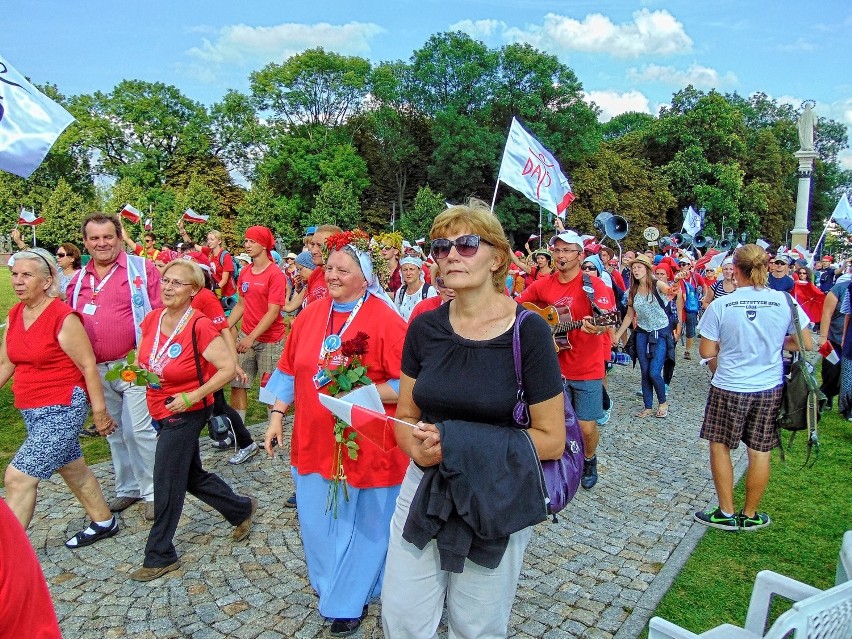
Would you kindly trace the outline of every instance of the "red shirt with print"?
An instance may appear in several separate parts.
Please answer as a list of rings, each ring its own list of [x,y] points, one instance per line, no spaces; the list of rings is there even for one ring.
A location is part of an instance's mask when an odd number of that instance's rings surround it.
[[[221,297],[227,297],[233,296],[236,292],[236,287],[234,283],[233,274],[236,270],[232,256],[222,248],[218,255],[214,255],[209,247],[202,247],[202,251],[210,260],[213,271],[213,276],[218,288],[218,284],[221,280],[224,272],[228,272],[229,276],[226,280],[225,284],[221,289]]]
[[[191,304],[193,308],[197,310],[210,319],[214,325],[220,332],[227,329],[227,319],[218,298],[213,292],[206,288],[202,288],[192,300]]]
[[[157,389],[149,387],[146,394],[148,409],[153,419],[161,419],[173,415],[165,406],[165,400],[182,392],[191,392],[200,387],[195,361],[192,339],[193,325],[195,332],[203,379],[207,380],[216,372],[215,368],[201,356],[212,340],[219,336],[219,331],[209,319],[198,312],[193,312],[187,324],[174,338],[165,355],[163,371],[159,375],[161,388]],[[142,338],[139,348],[139,365],[149,371],[149,361],[157,331],[162,310],[158,309],[148,314],[141,324]],[[187,410],[199,410],[205,407],[202,399]],[[170,335],[160,333],[160,349],[164,346]],[[208,395],[206,404],[212,406],[214,396]]]
[[[567,336],[573,348],[560,351],[558,357],[563,378],[571,380],[588,380],[603,379],[605,374],[604,361],[610,359],[608,341],[604,335],[593,335],[578,329],[569,332]],[[553,306],[570,308],[572,317],[576,321],[588,316],[593,316],[592,308],[587,294],[583,289],[583,277],[579,272],[569,283],[561,283],[556,272],[551,275],[537,280],[514,299],[520,303],[531,302],[540,307]],[[599,277],[590,277],[595,302],[599,309],[605,312],[615,310],[614,292]]]
[[[312,271],[307,283],[307,291],[304,298],[304,306],[308,305],[324,298],[328,295],[328,290],[326,285],[324,268],[320,265]]]
[[[261,273],[255,274],[251,265],[241,270],[238,283],[239,294],[244,303],[244,307],[242,319],[242,331],[246,334],[250,334],[269,310],[270,303],[283,307],[286,302],[286,278],[281,270],[272,261]],[[274,343],[280,341],[285,332],[285,326],[281,317],[278,313],[269,328],[255,340],[262,343]]]

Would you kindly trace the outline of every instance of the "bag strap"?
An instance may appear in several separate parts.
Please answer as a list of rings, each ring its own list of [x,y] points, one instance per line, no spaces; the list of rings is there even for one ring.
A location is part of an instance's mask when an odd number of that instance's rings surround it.
[[[529,426],[531,421],[529,413],[528,403],[526,401],[522,378],[522,359],[520,337],[520,326],[523,321],[528,315],[532,315],[532,312],[526,309],[522,309],[517,315],[513,331],[513,356],[515,373],[517,385],[517,402],[513,412],[513,416],[516,422],[521,426]]]
[[[803,341],[800,322],[798,314],[796,310],[796,304],[790,294],[785,291],[784,294],[786,297],[791,312],[792,320],[796,329],[796,335],[798,350],[795,356],[797,358],[801,357],[801,352]]]
[[[605,314],[597,305],[594,298],[594,288],[590,276],[585,272],[582,273],[583,289],[590,303],[593,315],[599,316]]]
[[[192,325],[191,330],[192,343],[194,359],[199,386],[203,386],[204,382],[200,361],[200,355],[198,349],[197,336],[195,330],[195,326],[200,318],[196,318]],[[207,406],[207,398],[205,394],[203,400],[203,404],[206,410]]]

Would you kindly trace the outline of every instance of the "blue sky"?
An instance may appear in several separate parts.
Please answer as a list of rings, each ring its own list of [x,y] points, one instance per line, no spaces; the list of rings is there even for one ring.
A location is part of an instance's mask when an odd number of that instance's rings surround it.
[[[749,94],[759,90],[798,107],[805,98],[817,100],[816,112],[852,126],[852,55],[848,36],[852,28],[852,4],[838,0],[814,2],[726,0],[699,2],[684,0],[635,1],[429,0],[292,2],[143,0],[139,2],[44,0],[5,0],[0,33],[0,54],[36,83],[53,82],[67,95],[111,90],[122,78],[160,81],[175,85],[188,96],[209,105],[219,100],[228,88],[247,91],[249,71],[315,46],[376,61],[406,59],[434,33],[460,28],[493,47],[522,40],[556,56],[575,71],[588,95],[603,111],[602,120],[627,110],[654,112],[689,82],[700,88]],[[852,170],[852,151],[844,152],[843,164]]]

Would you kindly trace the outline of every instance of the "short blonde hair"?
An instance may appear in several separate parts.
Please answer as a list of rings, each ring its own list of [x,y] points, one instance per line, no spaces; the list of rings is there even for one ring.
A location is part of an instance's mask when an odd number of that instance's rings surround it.
[[[171,270],[175,268],[182,268],[184,274],[188,275],[187,279],[189,284],[191,284],[198,290],[204,288],[205,282],[204,274],[200,266],[190,260],[184,259],[175,259],[166,264],[163,268],[161,275],[164,276]]]
[[[222,235],[220,231],[216,230],[211,230],[207,232],[208,237],[212,235],[215,239],[221,243],[222,241]]]
[[[500,266],[492,275],[492,281],[496,290],[502,291],[505,285],[508,270],[510,246],[501,224],[485,202],[472,197],[467,203],[453,206],[440,213],[435,219],[430,231],[430,240],[442,238],[455,233],[466,232],[477,235],[493,247],[495,253],[500,259]]]

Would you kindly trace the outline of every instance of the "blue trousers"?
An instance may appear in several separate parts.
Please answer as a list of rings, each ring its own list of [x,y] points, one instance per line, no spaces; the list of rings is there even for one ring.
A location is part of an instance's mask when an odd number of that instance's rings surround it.
[[[666,403],[666,396],[665,385],[662,375],[662,371],[666,356],[667,344],[662,332],[659,332],[655,345],[650,343],[650,339],[654,334],[637,331],[636,340],[637,352],[641,373],[641,383],[644,405],[648,409],[653,408],[653,394],[655,390],[659,403]]]

